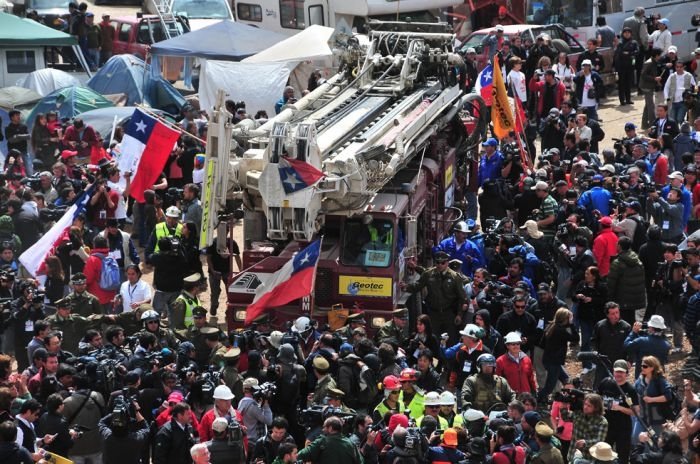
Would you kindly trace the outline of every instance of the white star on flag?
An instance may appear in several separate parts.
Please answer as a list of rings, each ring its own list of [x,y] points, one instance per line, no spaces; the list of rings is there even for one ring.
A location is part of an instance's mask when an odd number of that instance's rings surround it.
[[[297,184],[303,183],[299,181],[293,174],[289,173],[288,172],[286,178],[283,182],[288,184],[292,186],[293,187]]]
[[[136,122],[137,132],[141,132],[145,133],[146,128],[146,124],[141,121]]]
[[[309,255],[307,252],[300,261],[299,264],[302,265],[303,265],[309,262]]]
[[[489,72],[484,73],[484,80],[488,81],[488,80],[492,79],[492,75],[491,71],[487,71]]]

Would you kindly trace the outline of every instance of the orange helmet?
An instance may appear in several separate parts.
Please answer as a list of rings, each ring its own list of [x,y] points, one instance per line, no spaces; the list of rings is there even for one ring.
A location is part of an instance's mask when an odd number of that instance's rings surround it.
[[[399,381],[403,382],[407,382],[408,381],[413,382],[417,381],[417,371],[411,368],[404,368],[400,373]]]

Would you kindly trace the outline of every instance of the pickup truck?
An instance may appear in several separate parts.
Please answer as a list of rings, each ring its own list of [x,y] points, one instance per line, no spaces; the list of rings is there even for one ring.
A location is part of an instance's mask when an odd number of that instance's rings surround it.
[[[131,17],[121,17],[115,18],[110,21],[115,30],[115,34],[113,42],[113,54],[133,54],[146,61],[149,48],[152,44],[166,39],[165,31],[159,17],[154,15],[139,15]],[[189,32],[189,26],[185,18],[177,17],[178,27],[182,33]]]
[[[523,41],[529,38],[534,44],[537,36],[544,33],[550,36],[552,45],[557,51],[567,53],[571,65],[575,67],[580,55],[585,51],[585,47],[559,24],[539,25],[520,24],[503,26],[504,30],[504,37],[511,38],[519,34]],[[474,48],[477,53],[477,67],[479,71],[486,65],[488,58],[481,41],[491,32],[495,31],[495,27],[491,27],[472,32],[466,39],[460,47],[460,51],[463,55],[469,47]],[[602,55],[605,65],[604,70],[601,76],[605,85],[614,85],[615,77],[612,67],[614,50],[610,48],[602,47],[597,50]]]

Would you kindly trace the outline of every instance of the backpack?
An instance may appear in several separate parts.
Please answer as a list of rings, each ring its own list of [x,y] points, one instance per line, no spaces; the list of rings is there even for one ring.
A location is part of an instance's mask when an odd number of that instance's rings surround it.
[[[638,252],[642,245],[648,241],[648,235],[647,233],[648,225],[643,218],[628,217],[637,224],[634,230],[632,241],[632,249],[636,252]]]
[[[664,419],[668,421],[674,421],[679,415],[683,407],[683,398],[678,392],[678,386],[672,386],[672,398],[667,402],[659,404],[659,412]],[[660,377],[656,380],[659,382],[664,382]]]
[[[121,283],[121,273],[117,262],[112,256],[100,254],[94,254],[101,259],[101,271],[99,285],[103,290],[119,290]]]
[[[605,133],[599,123],[598,123],[588,126],[591,128],[592,132],[592,137],[591,142],[596,143],[602,141],[605,137]]]
[[[280,368],[280,375],[275,383],[277,387],[272,399],[272,403],[278,405],[287,405],[295,402],[298,397],[299,393],[300,380],[296,370],[295,365],[290,366],[282,364],[279,364]]]

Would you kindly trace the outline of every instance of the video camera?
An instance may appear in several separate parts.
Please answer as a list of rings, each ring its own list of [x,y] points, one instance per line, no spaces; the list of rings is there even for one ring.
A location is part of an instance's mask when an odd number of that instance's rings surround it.
[[[276,392],[277,388],[275,384],[271,382],[266,382],[260,385],[253,386],[253,398],[258,401],[263,400],[269,400]]]
[[[583,406],[583,401],[586,394],[587,393],[582,390],[574,388],[564,388],[557,392],[553,395],[554,401],[562,402],[570,405],[572,411],[578,411],[582,410]]]
[[[41,221],[45,223],[58,221],[65,213],[69,207],[56,207],[52,205],[42,209],[39,212],[39,217]]]
[[[319,405],[314,405],[306,409],[302,410],[299,416],[299,423],[309,429],[322,425],[324,420],[330,417],[338,417],[344,422],[345,426],[351,426],[356,414],[345,412],[342,409],[329,406]]]
[[[35,173],[33,176],[25,177],[20,180],[20,183],[25,186],[29,186],[33,190],[38,192],[41,188],[41,181],[39,173]]]
[[[121,394],[117,395],[114,400],[114,405],[112,411],[112,427],[126,429],[131,422],[135,420],[136,412],[134,404],[138,399],[136,395],[131,395],[128,388],[123,388]]]
[[[165,195],[165,199],[167,204],[173,205],[182,200],[183,199],[184,189],[175,187],[171,187],[167,189]]]

